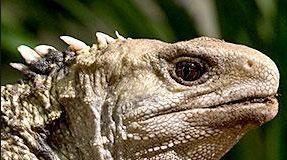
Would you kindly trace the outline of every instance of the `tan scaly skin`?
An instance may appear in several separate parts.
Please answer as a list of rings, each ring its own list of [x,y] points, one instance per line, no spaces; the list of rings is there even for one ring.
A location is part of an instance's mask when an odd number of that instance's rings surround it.
[[[126,39],[118,34],[116,39],[102,33],[97,33],[97,43],[90,47],[82,42],[70,37],[61,37],[69,46],[68,51],[60,52],[51,47],[36,47],[35,51],[22,46],[18,48],[28,65],[16,64],[10,64],[15,68],[23,72],[28,78],[17,84],[1,86],[1,120],[3,124],[1,130],[1,158],[6,160],[11,159],[92,159],[96,160],[143,159],[181,159],[212,160],[219,159],[250,129],[261,125],[270,120],[278,113],[278,103],[275,97],[279,83],[279,72],[273,61],[258,51],[242,45],[238,45],[211,38],[203,37],[171,44],[156,40],[142,39]]]

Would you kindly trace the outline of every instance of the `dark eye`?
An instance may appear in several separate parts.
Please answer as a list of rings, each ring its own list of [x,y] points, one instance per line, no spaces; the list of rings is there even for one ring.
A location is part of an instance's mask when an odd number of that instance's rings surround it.
[[[184,58],[182,59],[180,59],[175,62],[174,62],[173,76],[174,78],[177,82],[185,84],[186,83],[197,80],[206,72],[206,67],[204,63],[198,59]]]

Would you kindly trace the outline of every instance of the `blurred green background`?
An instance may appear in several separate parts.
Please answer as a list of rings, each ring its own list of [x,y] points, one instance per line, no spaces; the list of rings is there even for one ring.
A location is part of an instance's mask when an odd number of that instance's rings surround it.
[[[10,62],[23,62],[23,60],[17,52],[16,47],[23,44],[33,47],[39,44],[48,44],[54,46],[60,50],[64,50],[65,44],[59,40],[59,35],[70,35],[82,40],[91,45],[95,39],[95,32],[100,31],[108,34],[113,35],[115,30],[119,31],[122,35],[134,38],[140,37],[147,38],[154,38],[169,42],[173,42],[181,40],[188,40],[202,35],[219,38],[231,42],[244,44],[253,48],[257,49],[271,57],[278,66],[281,74],[281,82],[279,91],[280,107],[278,116],[272,121],[260,128],[251,131],[222,159],[229,160],[285,160],[287,157],[287,137],[286,133],[287,127],[287,46],[287,0],[235,0],[231,1],[217,0],[105,0],[84,0],[80,1],[68,0],[1,0],[1,84],[13,83],[22,76],[19,73],[11,69],[7,64]]]

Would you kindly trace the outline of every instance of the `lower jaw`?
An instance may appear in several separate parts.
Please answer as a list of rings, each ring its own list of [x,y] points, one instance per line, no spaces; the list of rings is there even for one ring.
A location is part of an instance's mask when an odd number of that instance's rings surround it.
[[[216,108],[198,108],[176,112],[157,116],[146,120],[140,121],[137,123],[138,127],[136,132],[143,133],[147,136],[156,132],[160,135],[169,135],[167,136],[163,136],[162,139],[152,138],[145,143],[147,144],[137,144],[139,145],[148,146],[152,145],[156,143],[162,143],[172,138],[170,137],[176,137],[180,133],[188,133],[191,127],[200,127],[206,129],[219,130],[221,134],[233,132],[234,136],[233,143],[227,146],[226,150],[228,150],[228,146],[231,146],[237,142],[241,136],[245,133],[250,129],[263,124],[269,121],[275,117],[278,111],[278,103],[275,97],[269,97],[269,98],[262,100],[255,99],[248,102],[231,103],[217,106]],[[161,124],[161,128],[169,129],[162,132],[160,129],[156,130],[145,130],[145,128],[157,128],[155,124]]]

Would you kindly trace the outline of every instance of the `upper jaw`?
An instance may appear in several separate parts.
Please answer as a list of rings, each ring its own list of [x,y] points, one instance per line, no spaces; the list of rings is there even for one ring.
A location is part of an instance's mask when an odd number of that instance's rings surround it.
[[[220,93],[213,91],[208,92],[198,95],[194,96],[186,96],[186,93],[171,96],[171,97],[167,98],[163,96],[163,100],[159,97],[155,98],[156,100],[161,101],[157,103],[154,99],[153,102],[159,104],[164,101],[166,105],[165,106],[159,105],[158,106],[150,105],[145,101],[139,104],[132,104],[138,107],[132,110],[131,110],[124,114],[124,120],[131,122],[135,122],[144,121],[159,116],[181,112],[196,110],[200,110],[209,112],[211,111],[215,111],[219,109],[229,109],[233,110],[240,109],[241,106],[246,109],[250,106],[250,110],[256,109],[256,106],[260,104],[260,108],[272,112],[271,115],[275,116],[274,114],[278,110],[278,104],[277,100],[275,96],[275,92],[271,94],[266,94],[255,96],[244,95],[243,91],[241,95],[237,94],[231,95],[231,92],[218,94]],[[272,108],[276,111],[270,111],[270,108]],[[177,102],[173,101],[177,98]],[[277,107],[272,107],[273,105],[277,106]],[[269,118],[271,116],[265,115]]]
[[[275,117],[278,111],[278,103],[277,98],[273,95],[264,97],[244,98],[232,101],[221,103],[217,105],[207,107],[197,108],[187,107],[182,107],[182,109],[176,110],[170,110],[163,112],[159,112],[159,113],[145,119],[141,119],[140,121],[148,120],[170,114],[189,114],[191,115],[196,114],[199,112],[204,115],[207,114],[213,115],[214,118],[219,116],[222,121],[218,121],[218,124],[216,124],[216,121],[210,120],[210,124],[206,123],[205,124],[213,126],[215,125],[232,124],[229,122],[234,121],[231,123],[236,124],[236,123],[245,125],[249,124],[260,125],[268,121],[269,121]],[[193,116],[189,118],[192,119]],[[224,114],[222,118],[221,116]]]

